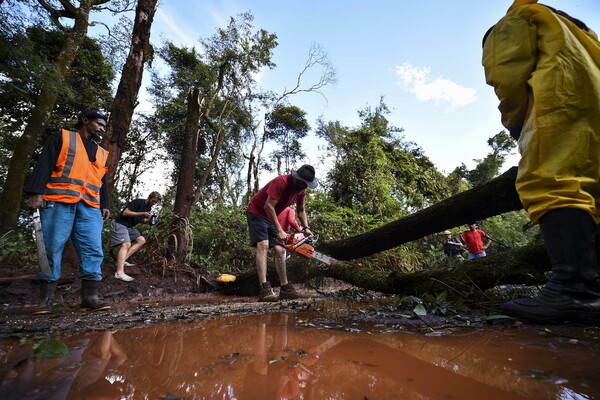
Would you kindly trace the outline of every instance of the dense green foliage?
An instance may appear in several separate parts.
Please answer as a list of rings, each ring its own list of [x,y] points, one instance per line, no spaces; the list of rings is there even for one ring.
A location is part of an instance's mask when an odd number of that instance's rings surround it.
[[[220,29],[211,37],[201,41],[202,51],[191,48],[181,48],[167,42],[158,53],[168,67],[166,75],[163,71],[154,71],[150,89],[156,109],[155,114],[147,119],[149,129],[159,132],[164,140],[156,144],[166,150],[169,159],[175,166],[173,180],[177,179],[178,167],[181,163],[187,117],[187,95],[193,89],[199,90],[201,118],[198,122],[198,142],[195,174],[199,185],[196,189],[205,202],[221,201],[226,193],[239,197],[239,172],[244,165],[243,146],[250,138],[254,125],[250,104],[262,96],[254,94],[256,74],[263,68],[273,68],[272,53],[277,44],[275,35],[253,27],[251,14],[247,13],[231,19],[226,28]]]
[[[385,116],[390,112],[383,102],[374,110],[368,108],[359,112],[362,122],[361,126],[354,128],[343,127],[340,122],[320,123],[317,134],[329,142],[328,152],[334,157],[334,165],[326,178],[333,202],[341,206],[352,208],[360,213],[379,218],[384,221],[437,202],[445,197],[449,191],[443,175],[435,168],[433,164],[414,143],[406,142],[399,135],[402,129],[391,126]]]
[[[304,158],[305,154],[302,150],[300,140],[306,137],[310,127],[306,119],[306,112],[295,106],[285,106],[280,104],[275,106],[274,110],[268,115],[266,122],[266,139],[274,141],[279,147],[272,152],[272,159],[277,163],[277,170],[279,174],[290,171],[291,167]],[[280,167],[283,163],[284,168]]]
[[[57,56],[65,39],[65,34],[58,31],[47,31],[35,26],[21,32],[12,32],[0,31],[0,78],[0,116],[0,161],[3,166],[8,164],[14,147],[30,114],[44,79],[46,70],[50,68]],[[56,92],[60,94],[57,105],[48,122],[46,134],[42,136],[43,141],[52,132],[64,127],[72,127],[77,115],[82,109],[95,107],[106,110],[112,100],[111,85],[114,75],[110,64],[101,53],[100,46],[95,40],[87,38],[73,64],[71,73],[65,80],[59,79],[52,82],[56,87]],[[0,188],[5,177],[3,173],[0,177]]]

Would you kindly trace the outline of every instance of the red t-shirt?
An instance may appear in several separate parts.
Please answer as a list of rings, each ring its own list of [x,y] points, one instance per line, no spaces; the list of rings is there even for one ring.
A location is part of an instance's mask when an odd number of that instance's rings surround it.
[[[471,231],[469,230],[462,233],[461,236],[465,241],[467,245],[467,249],[469,253],[474,254],[479,254],[485,252],[485,250],[481,248],[483,245],[483,238],[487,237],[487,234],[483,230],[479,230]]]
[[[283,212],[278,215],[279,224],[280,224],[282,228],[285,232],[289,232],[292,227],[298,232],[302,230],[298,224],[295,218],[295,211],[291,207],[287,207]]]
[[[266,219],[268,219],[264,206],[269,195],[274,199],[278,200],[275,206],[275,211],[276,215],[280,214],[289,206],[295,203],[301,205],[305,205],[306,189],[297,192],[293,182],[292,175],[282,175],[275,178],[265,185],[259,192],[254,195],[250,201],[246,211],[252,213],[259,215]]]

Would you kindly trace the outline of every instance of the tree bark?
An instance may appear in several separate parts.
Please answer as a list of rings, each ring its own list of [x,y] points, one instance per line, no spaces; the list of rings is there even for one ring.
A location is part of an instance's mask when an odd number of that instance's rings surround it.
[[[199,128],[201,101],[198,87],[194,88],[188,93],[187,100],[187,107],[184,144],[177,182],[177,188],[174,206],[174,213],[180,217],[185,218],[189,218],[194,200],[194,184],[199,133]]]
[[[152,55],[152,49],[150,41],[151,28],[158,0],[138,0],[129,55],[124,66],[119,84],[110,114],[110,120],[108,124],[106,134],[102,141],[102,147],[109,151],[107,162],[108,171],[106,178],[108,193],[112,193],[115,183],[115,176],[119,161],[124,150],[134,111],[137,104],[137,98],[142,81],[144,66]]]
[[[458,226],[507,212],[521,209],[522,205],[515,189],[515,181],[518,167],[512,167],[502,175],[482,185],[458,194],[418,212],[359,235],[337,241],[327,242],[317,247],[319,251],[339,260],[349,260],[367,256],[396,247],[404,243],[435,233]]]
[[[187,221],[191,213],[191,209],[194,203],[194,184],[196,168],[196,163],[199,135],[199,124],[201,113],[201,101],[198,87],[194,88],[188,93],[187,100],[187,107],[184,143],[181,162],[177,182],[177,187],[174,205],[174,213],[181,218],[181,221]],[[185,256],[188,244],[187,226],[182,226],[176,235],[178,244],[176,251],[176,258],[182,262]]]
[[[74,25],[69,31],[65,42],[53,66],[47,73],[30,117],[24,130],[15,147],[9,166],[4,187],[0,199],[0,234],[13,229],[17,223],[26,177],[31,164],[31,160],[38,143],[39,138],[45,127],[46,122],[58,99],[57,84],[69,74],[73,62],[86,36],[89,25],[89,15],[94,2],[90,0],[81,0],[79,8],[72,7],[70,10],[74,19]]]

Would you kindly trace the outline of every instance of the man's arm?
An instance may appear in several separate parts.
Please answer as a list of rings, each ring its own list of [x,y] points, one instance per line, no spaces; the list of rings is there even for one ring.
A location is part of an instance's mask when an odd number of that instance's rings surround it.
[[[295,212],[292,208],[289,209],[288,220],[292,228],[294,228],[297,232],[301,232],[302,228],[298,225],[298,223],[295,218]]]
[[[280,241],[285,241],[287,238],[287,234],[282,228],[278,220],[277,215],[275,211],[275,207],[278,202],[278,199],[275,199],[270,196],[268,196],[264,206],[264,209],[270,221],[274,226],[277,231],[277,239]]]
[[[102,184],[100,190],[100,207],[103,219],[105,222],[110,216],[109,204],[108,191],[106,181],[106,175],[104,175],[102,179]]]
[[[312,233],[309,227],[308,222],[307,213],[306,215],[304,204],[297,203],[298,218],[299,218],[301,225],[303,229],[302,232],[308,235],[312,234]]]
[[[502,123],[510,132],[513,137],[518,139],[528,109],[529,95],[528,81],[537,62],[536,55],[538,51],[536,44],[537,40],[537,28],[533,21],[539,6],[521,9],[503,18],[495,27],[485,42],[483,52],[483,63],[485,70],[486,82],[494,87],[496,94],[500,101],[499,109],[502,116]]]
[[[26,184],[24,190],[29,196],[26,203],[28,208],[32,211],[43,206],[43,195],[48,180],[52,173],[62,146],[62,136],[60,132],[56,132],[49,137],[46,142],[31,175]]]
[[[145,223],[149,222],[151,214],[150,212],[138,211],[140,212],[133,211],[126,207],[123,212],[123,216],[126,217],[130,217],[137,218],[141,217],[143,218],[141,222],[141,223]]]
[[[453,245],[462,247],[463,245],[463,244],[458,238],[454,237],[453,237],[451,241],[449,243]]]
[[[481,231],[480,231],[482,235],[485,240],[484,244],[482,247],[483,250],[487,249],[490,245],[491,244],[491,240],[490,238],[485,232]]]

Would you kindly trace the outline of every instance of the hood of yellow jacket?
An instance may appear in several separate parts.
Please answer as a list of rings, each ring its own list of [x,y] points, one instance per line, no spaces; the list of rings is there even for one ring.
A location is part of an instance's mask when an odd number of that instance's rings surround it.
[[[514,9],[520,6],[530,4],[535,4],[539,1],[535,0],[515,0],[508,10],[507,9],[507,13],[511,12]]]

